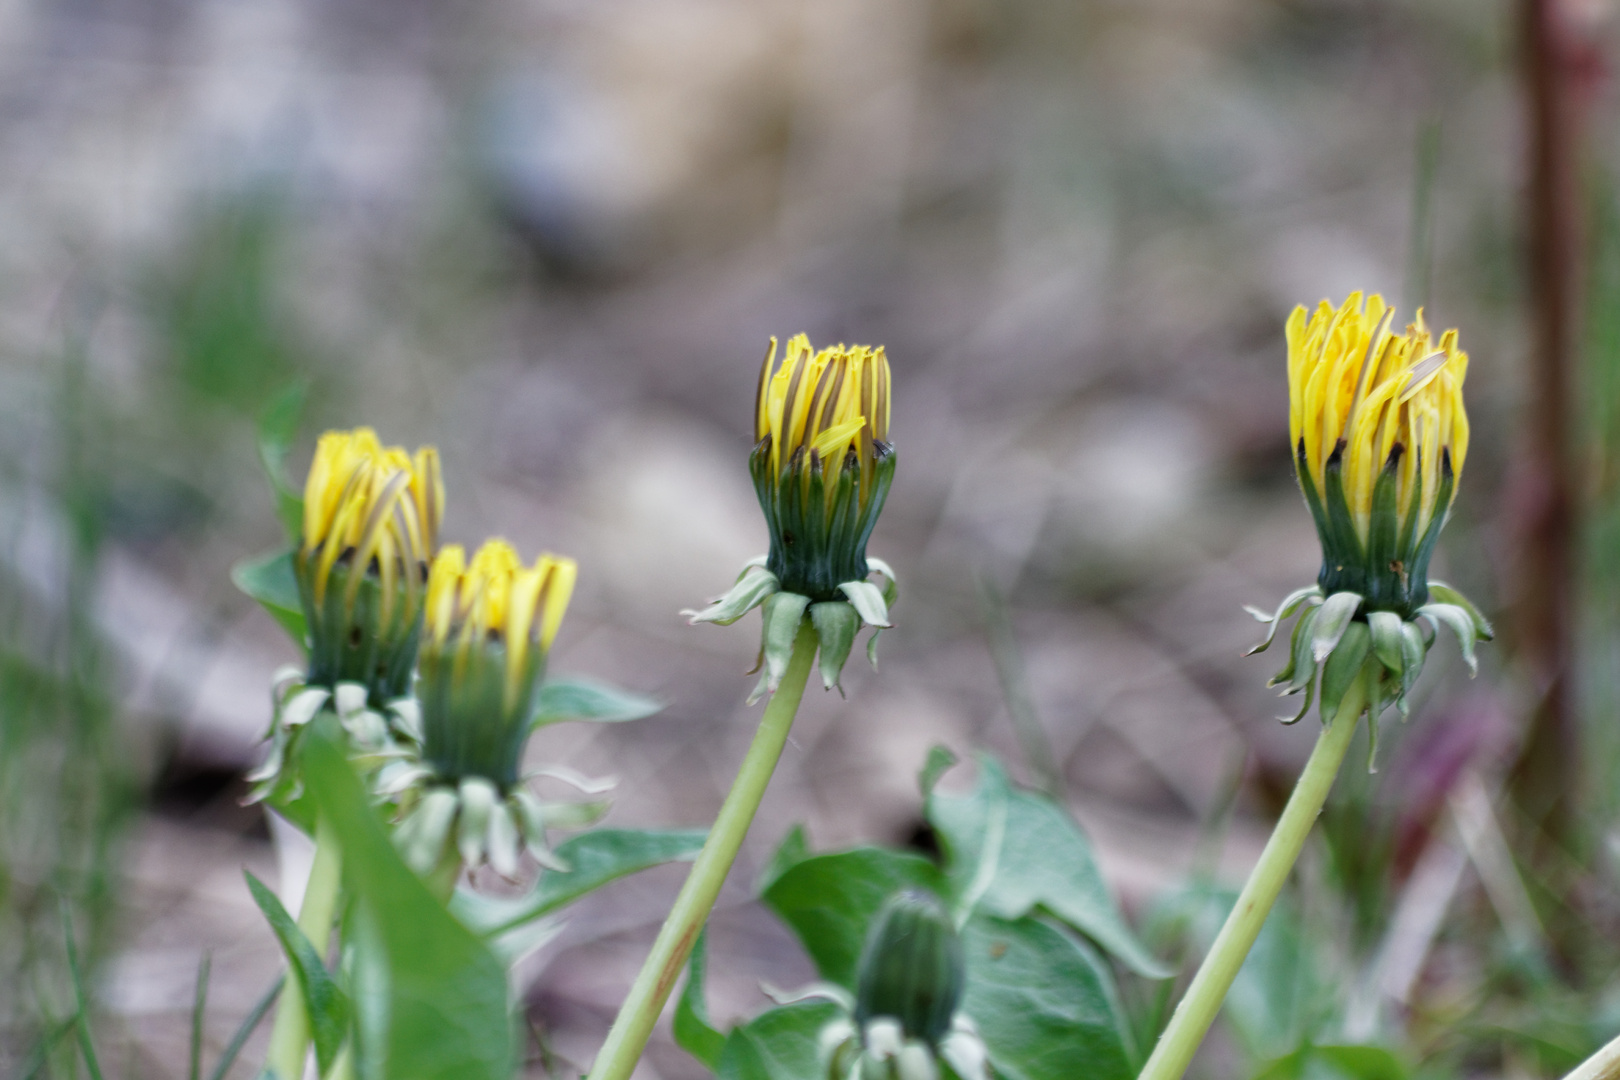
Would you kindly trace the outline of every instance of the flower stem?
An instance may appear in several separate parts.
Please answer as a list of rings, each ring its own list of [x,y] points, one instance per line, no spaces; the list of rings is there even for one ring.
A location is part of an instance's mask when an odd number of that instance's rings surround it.
[[[1620,1077],[1620,1037],[1616,1037],[1566,1076],[1564,1080],[1615,1080]]]
[[[1207,1032],[1292,869],[1340,769],[1366,701],[1366,669],[1350,683],[1332,721],[1324,729],[1271,836],[1228,917],[1137,1080],[1180,1080]]]
[[[317,821],[315,857],[298,916],[298,926],[320,954],[324,955],[333,924],[341,879],[341,852],[335,831],[324,816]],[[265,1073],[280,1080],[302,1080],[310,1037],[310,1024],[305,1005],[303,987],[296,974],[289,972],[281,993],[266,1060]]]
[[[818,640],[809,617],[802,619],[785,676],[765,709],[759,728],[706,841],[616,1019],[587,1080],[627,1080],[637,1062],[741,846],[781,754],[809,676]]]

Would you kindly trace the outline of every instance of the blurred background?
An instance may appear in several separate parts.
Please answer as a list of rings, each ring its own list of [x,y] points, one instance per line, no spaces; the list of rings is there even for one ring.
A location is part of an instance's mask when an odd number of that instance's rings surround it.
[[[290,384],[310,387],[296,477],[322,428],[373,424],[387,442],[441,447],[448,490],[447,539],[577,555],[582,578],[551,665],[660,696],[668,710],[636,725],[549,728],[530,754],[621,781],[610,825],[701,825],[711,820],[758,718],[745,704],[757,625],[688,628],[677,612],[717,594],[767,541],[745,468],[758,363],[770,336],[885,344],[894,369],[897,481],[871,548],[901,574],[899,629],[883,636],[881,675],[850,665],[846,701],[814,691],[712,926],[710,995],[722,1024],[763,1008],[760,981],[796,987],[812,970],[791,936],[752,901],[751,881],[790,824],[804,821],[814,844],[922,843],[916,774],[930,745],[999,754],[1026,783],[1057,787],[1091,834],[1116,893],[1151,933],[1162,899],[1195,878],[1241,882],[1314,739],[1315,720],[1284,728],[1265,681],[1281,662],[1239,655],[1260,633],[1241,605],[1271,606],[1317,573],[1317,541],[1290,471],[1282,322],[1293,305],[1375,290],[1463,335],[1475,442],[1435,572],[1473,596],[1505,631],[1472,683],[1450,647],[1434,650],[1410,724],[1387,718],[1375,774],[1355,752],[1298,879],[1283,1031],[1385,1043],[1436,1076],[1549,1076],[1620,1030],[1619,734],[1620,211],[1611,182],[1617,105],[1603,60],[1617,23],[1607,0],[1565,4],[1561,153],[1576,226],[1546,240],[1531,179],[1545,146],[1530,119],[1522,12],[1503,0],[327,0],[18,0],[0,6],[0,1071],[22,1076],[74,1006],[63,925],[73,926],[109,1071],[129,1078],[182,1076],[198,960],[213,957],[205,1043],[212,1058],[279,969],[279,953],[241,878],[297,876],[296,855],[279,863],[262,811],[239,805],[269,715],[268,678],[295,650],[228,578],[231,563],[281,541],[255,445],[257,415]],[[563,1076],[589,1062],[685,870],[667,867],[611,886],[523,969],[534,1076]],[[1273,1053],[1264,1024],[1221,1028],[1203,1060],[1207,1076],[1248,1075]],[[1586,302],[1546,298],[1530,258],[1548,242]],[[638,1077],[703,1076],[662,1034]],[[1550,346],[1535,314],[1562,300]],[[261,1032],[233,1075],[252,1076]],[[1173,961],[1183,937],[1154,939]]]

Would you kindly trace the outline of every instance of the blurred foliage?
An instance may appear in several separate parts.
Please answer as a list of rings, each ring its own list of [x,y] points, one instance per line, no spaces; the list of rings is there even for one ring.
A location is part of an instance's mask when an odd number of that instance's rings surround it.
[[[58,441],[48,449],[55,466],[49,504],[24,505],[14,487],[7,493],[9,526],[0,537],[0,985],[0,1024],[13,1033],[0,1052],[31,1056],[35,1065],[50,1066],[50,1075],[74,1075],[77,1046],[65,1035],[88,1024],[82,976],[110,944],[120,885],[118,870],[119,846],[137,803],[126,732],[117,722],[105,650],[92,618],[104,542],[106,504],[97,463],[107,444],[98,417],[102,407],[86,375],[81,337],[71,333],[64,353],[51,359],[59,382],[51,430]],[[45,579],[30,578],[22,547],[52,536],[56,556]]]

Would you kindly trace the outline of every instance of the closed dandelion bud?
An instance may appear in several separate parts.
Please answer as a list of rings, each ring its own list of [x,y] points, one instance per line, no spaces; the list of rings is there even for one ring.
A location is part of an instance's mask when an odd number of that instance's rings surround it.
[[[896,1019],[905,1037],[935,1044],[949,1031],[965,985],[962,947],[950,917],[938,900],[922,892],[906,891],[891,898],[879,914],[867,936],[859,964],[855,1016],[856,1024],[863,1026],[878,1016]]]
[[[271,800],[284,810],[303,793],[298,745],[303,728],[321,712],[335,713],[347,734],[352,760],[366,772],[400,755],[391,730],[396,723],[408,726],[415,710],[409,695],[420,636],[428,566],[434,551],[443,498],[436,450],[424,446],[413,458],[399,447],[382,448],[371,428],[327,432],[319,441],[306,484],[301,538],[292,560],[308,633],[308,668],[283,670],[272,682],[273,714],[266,760],[246,778],[254,785],[248,801]]]
[[[409,860],[421,870],[431,869],[451,839],[469,866],[489,861],[506,877],[515,872],[517,851],[526,843],[543,862],[546,807],[521,787],[519,771],[547,655],[567,608],[577,574],[572,559],[541,555],[532,567],[524,567],[510,544],[495,539],[483,545],[469,563],[461,545],[448,545],[434,561],[428,581],[424,632],[419,661],[420,757],[391,775],[392,788],[410,808],[396,835]]]
[[[774,337],[763,363],[755,404],[755,445],[749,466],[770,536],[770,552],[747,566],[730,592],[702,612],[689,612],[693,622],[731,623],[756,606],[765,605],[761,658],[764,674],[754,697],[777,688],[801,620],[810,616],[818,636],[823,683],[830,690],[836,685],[860,627],[890,627],[888,610],[898,595],[893,574],[885,563],[867,556],[866,547],[892,482],[896,453],[887,441],[890,411],[888,362],[882,347],[840,346],[815,351],[802,333],[789,341],[779,366]],[[875,665],[875,631],[867,647]],[[875,572],[883,577],[882,588],[867,579]]]
[[[1313,314],[1297,307],[1287,322],[1291,446],[1298,481],[1321,540],[1323,560],[1316,585],[1295,591],[1272,615],[1249,609],[1272,628],[1256,652],[1268,647],[1282,621],[1299,611],[1286,667],[1271,681],[1287,694],[1305,692],[1301,718],[1318,692],[1324,722],[1333,715],[1353,679],[1369,678],[1368,705],[1375,741],[1378,715],[1391,703],[1407,713],[1406,699],[1441,624],[1452,629],[1472,670],[1474,641],[1491,638],[1490,625],[1460,592],[1428,577],[1429,562],[1453,501],[1468,449],[1469,429],[1461,393],[1469,356],[1459,348],[1457,330],[1448,330],[1435,343],[1420,312],[1402,333],[1390,329],[1394,314],[1380,296],[1355,293],[1337,310],[1324,300]]]
[[[295,555],[295,570],[309,631],[309,685],[331,689],[342,681],[363,684],[376,708],[408,694],[417,651],[428,566],[434,554],[443,496],[436,449],[424,446],[413,458],[399,447],[382,448],[373,430],[362,427],[351,432],[329,432],[320,439],[306,485],[302,541]]]
[[[890,898],[869,930],[857,970],[857,991],[852,1003],[843,1001],[853,1012],[830,1023],[821,1034],[820,1047],[830,1080],[937,1080],[943,1074],[966,1080],[988,1080],[987,1051],[972,1021],[958,1010],[964,992],[965,966],[961,943],[949,914],[937,899],[923,892],[905,891]],[[950,1066],[948,1075],[940,1068],[942,1061]]]

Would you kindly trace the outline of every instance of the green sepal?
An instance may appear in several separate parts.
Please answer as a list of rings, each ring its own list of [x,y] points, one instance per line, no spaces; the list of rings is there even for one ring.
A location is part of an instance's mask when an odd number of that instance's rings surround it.
[[[481,777],[469,777],[462,780],[459,788],[460,804],[458,823],[457,848],[464,862],[470,867],[477,867],[484,859],[487,829],[498,799],[498,794],[493,784]]]
[[[1367,569],[1364,586],[1370,604],[1380,607],[1405,605],[1408,591],[1405,570],[1393,570],[1400,562],[1397,545],[1401,522],[1397,502],[1399,451],[1387,459],[1374,485],[1368,526]]]
[[[856,1024],[862,1027],[877,1016],[897,1019],[905,1036],[935,1044],[948,1032],[964,989],[964,959],[960,940],[947,910],[937,898],[920,890],[905,890],[891,897],[873,921],[867,935],[857,969]]]
[[[1324,550],[1324,560],[1347,566],[1362,566],[1364,553],[1343,486],[1343,440],[1329,456],[1323,470],[1324,502],[1331,540],[1325,547],[1333,552],[1332,557]]]
[[[1399,680],[1404,667],[1404,661],[1401,646],[1402,627],[1404,622],[1397,613],[1389,611],[1374,611],[1369,613],[1368,618],[1373,652],[1383,666]]]
[[[1419,627],[1411,622],[1403,621],[1401,628],[1401,649],[1403,661],[1401,676],[1401,693],[1396,703],[1403,717],[1409,713],[1407,696],[1415,685],[1425,663],[1428,643]]]
[[[511,880],[516,878],[519,854],[523,846],[515,814],[506,802],[497,802],[491,807],[486,835],[486,844],[490,865],[501,877]]]
[[[1436,626],[1443,624],[1449,627],[1456,637],[1463,657],[1472,674],[1477,674],[1477,661],[1474,651],[1476,636],[1475,622],[1467,610],[1457,605],[1448,603],[1431,603],[1419,608],[1416,615],[1429,618]]]
[[[325,1074],[348,1035],[352,1010],[349,1000],[327,970],[320,953],[290,915],[275,894],[250,872],[244,871],[250,893],[267,920],[286,954],[290,967],[297,977],[310,1023],[310,1028],[320,1072]]]
[[[1334,651],[1352,623],[1353,618],[1363,599],[1359,593],[1341,591],[1328,596],[1321,606],[1314,626],[1311,647],[1312,657],[1319,665]]]
[[[764,602],[763,613],[762,651],[765,663],[765,690],[774,693],[786,671],[800,624],[810,601],[805,595],[787,592],[775,592]]]
[[[881,574],[885,580],[881,591],[886,605],[892,607],[898,599],[899,592],[898,579],[890,565],[884,560],[869,556],[866,560],[871,571]]]
[[[829,601],[810,604],[808,610],[819,639],[819,669],[825,689],[830,690],[836,687],[842,696],[840,676],[853,645],[861,620],[852,605],[841,601]]]
[[[1251,606],[1244,607],[1256,620],[1264,624],[1269,624],[1269,629],[1264,640],[1247,650],[1243,655],[1253,655],[1266,651],[1271,644],[1282,622],[1291,616],[1302,604],[1313,599],[1320,603],[1321,593],[1319,586],[1312,585],[1297,590],[1287,596],[1273,613],[1268,614]]]
[[[781,588],[777,576],[763,566],[755,564],[747,567],[730,590],[722,597],[700,611],[683,611],[691,624],[704,622],[726,625],[732,624]]]
[[[877,643],[881,630],[874,629],[873,633],[869,636],[866,647],[866,652],[869,663],[873,670],[877,670],[878,666],[877,653]]]
[[[1268,687],[1287,684],[1283,695],[1295,693],[1305,686],[1315,674],[1316,662],[1310,649],[1314,624],[1321,610],[1319,605],[1307,609],[1299,618],[1292,634],[1289,663],[1268,682]]]
[[[437,787],[426,793],[395,831],[393,839],[405,862],[419,874],[428,874],[439,861],[456,818],[459,802],[455,792],[447,788]]]
[[[1459,591],[1443,582],[1432,580],[1428,584],[1429,593],[1438,602],[1454,605],[1467,612],[1474,624],[1476,639],[1482,641],[1490,641],[1494,639],[1494,630],[1489,622],[1472,602]]]
[[[1379,733],[1379,719],[1389,703],[1385,696],[1386,681],[1390,677],[1384,672],[1378,669],[1371,680],[1372,684],[1366,707],[1368,718],[1368,752],[1366,769],[1369,774],[1377,773],[1376,763]]]
[[[868,581],[845,581],[838,586],[838,590],[844,594],[865,623],[872,626],[883,628],[892,628],[883,591]]]
[[[1371,648],[1371,635],[1367,623],[1356,621],[1346,627],[1336,647],[1323,664],[1319,700],[1319,711],[1324,724],[1330,723],[1336,714],[1345,693],[1355,678],[1359,677]]]
[[[1299,710],[1291,717],[1278,717],[1279,721],[1286,725],[1292,725],[1303,719],[1312,705],[1316,692],[1318,680],[1314,678],[1317,668],[1312,660],[1309,672],[1305,675],[1302,687],[1304,693]],[[1287,693],[1294,693],[1298,690],[1291,690]],[[1300,678],[1296,674],[1296,681]]]

